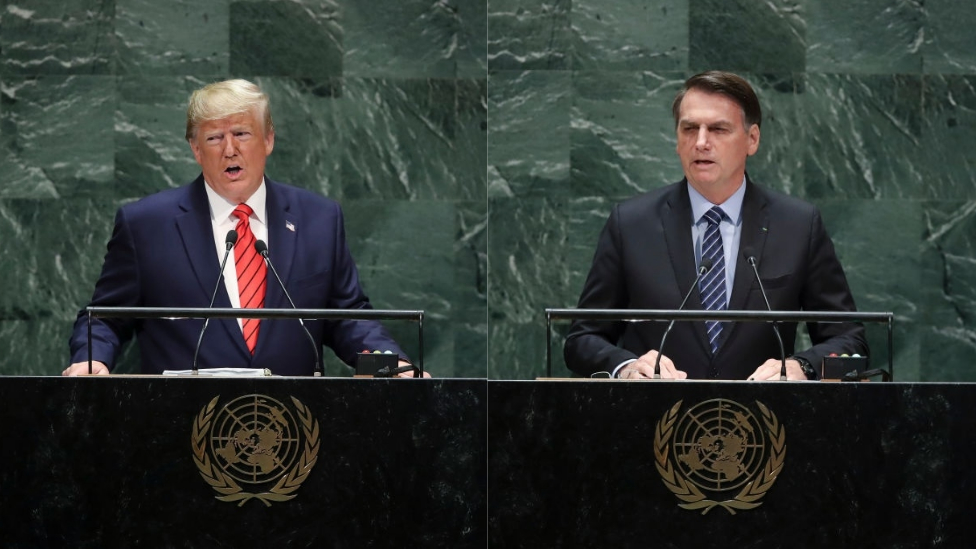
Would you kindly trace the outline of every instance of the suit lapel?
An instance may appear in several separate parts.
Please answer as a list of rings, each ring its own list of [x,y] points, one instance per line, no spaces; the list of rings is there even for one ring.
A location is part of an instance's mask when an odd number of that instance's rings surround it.
[[[736,270],[734,274],[732,294],[729,303],[729,310],[742,310],[745,305],[750,288],[755,285],[755,276],[743,253],[747,251],[756,257],[757,261],[761,258],[768,231],[769,222],[765,196],[748,180],[742,208],[742,228],[736,265]]]
[[[267,182],[268,250],[269,256],[283,283],[288,284],[296,249],[297,230],[301,229],[298,218],[291,212],[289,200],[278,183],[269,180]],[[291,306],[269,268],[268,287],[265,306],[271,308],[290,308]]]
[[[288,285],[297,246],[297,234],[301,227],[300,219],[291,211],[290,202],[280,184],[266,178],[267,193],[266,206],[267,210],[268,252],[272,264],[280,277],[283,284]],[[267,286],[265,302],[265,308],[292,308],[273,272],[269,267],[267,275]],[[268,346],[267,341],[273,341],[272,334],[276,329],[296,329],[292,326],[281,327],[282,322],[262,321],[255,356]]]
[[[205,297],[205,303],[208,303],[216,284],[217,288],[214,306],[228,308],[231,304],[224,283],[217,285],[217,279],[220,263],[214,247],[213,232],[209,204],[204,186],[203,176],[201,175],[188,187],[188,191],[179,204],[183,212],[175,220],[189,262]],[[247,349],[239,326],[234,319],[211,320],[211,325],[220,324],[230,341],[234,342],[235,349],[245,357],[249,357],[250,353]]]
[[[696,269],[694,247],[691,236],[692,211],[687,188],[687,181],[683,180],[680,184],[676,185],[674,191],[668,199],[666,209],[661,214],[671,262],[679,291],[679,300],[683,298],[691,289],[697,275]],[[703,322],[692,322],[693,326],[702,349],[708,356],[711,352]],[[684,310],[702,310],[700,294],[696,291],[692,291]]]
[[[203,185],[205,184],[201,175],[188,187],[179,207],[184,211],[175,220],[186,255],[202,292],[207,296],[207,304],[218,277],[219,261],[216,256],[212,236],[213,232],[208,203]],[[214,306],[229,306],[226,290],[222,287],[218,290],[217,299],[227,304]]]
[[[758,188],[747,179],[747,185],[742,208],[742,224],[736,269],[734,274],[732,294],[729,303],[729,310],[743,310],[746,304],[747,298],[751,289],[755,284],[755,275],[745,256],[752,255],[756,258],[759,265],[768,232],[769,222],[769,214],[766,208],[766,198]],[[740,322],[726,324],[727,333],[723,335],[723,340],[728,341],[732,338]]]

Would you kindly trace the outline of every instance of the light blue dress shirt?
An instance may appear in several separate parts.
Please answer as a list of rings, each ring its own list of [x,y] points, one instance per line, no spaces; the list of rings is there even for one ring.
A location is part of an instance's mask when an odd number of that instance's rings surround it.
[[[719,228],[722,236],[726,270],[726,296],[731,297],[734,274],[738,257],[742,223],[742,207],[746,185],[745,176],[742,183],[733,195],[723,203],[718,205],[728,217],[720,223]],[[702,242],[707,223],[703,218],[704,214],[714,206],[689,184],[687,185],[692,211],[692,222],[691,226],[692,238],[695,247],[696,267],[700,265]],[[616,378],[622,368],[635,360],[631,359],[623,362],[616,367],[611,376]]]

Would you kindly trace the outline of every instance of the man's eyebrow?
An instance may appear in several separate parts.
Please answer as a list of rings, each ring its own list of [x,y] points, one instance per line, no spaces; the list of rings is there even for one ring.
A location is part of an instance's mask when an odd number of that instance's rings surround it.
[[[734,123],[727,120],[722,120],[706,123],[689,119],[683,119],[678,122],[679,127],[700,126],[704,125],[710,128],[725,128],[732,127]]]

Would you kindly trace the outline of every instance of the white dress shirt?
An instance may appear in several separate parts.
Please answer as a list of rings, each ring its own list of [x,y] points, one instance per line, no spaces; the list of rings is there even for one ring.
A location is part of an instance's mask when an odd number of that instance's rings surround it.
[[[223,258],[226,248],[226,235],[231,230],[236,229],[238,218],[232,214],[238,204],[229,201],[215,192],[209,184],[205,184],[209,204],[215,249],[218,259],[218,265]],[[268,238],[266,202],[267,192],[266,185],[264,181],[246,203],[253,211],[249,221],[252,232],[257,240],[263,240],[270,246]],[[232,307],[240,309],[240,298],[238,286],[234,252],[231,250],[224,271],[223,279]],[[237,319],[239,324],[243,331],[242,320]]]

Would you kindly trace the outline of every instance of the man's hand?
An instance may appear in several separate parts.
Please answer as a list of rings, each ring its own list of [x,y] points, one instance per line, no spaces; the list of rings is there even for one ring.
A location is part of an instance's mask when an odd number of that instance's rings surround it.
[[[72,364],[62,372],[62,376],[72,376],[89,375],[89,363],[86,361]],[[92,375],[109,375],[109,369],[104,363],[97,361],[92,361]]]
[[[659,353],[655,350],[652,350],[631,363],[622,368],[618,374],[621,379],[654,379],[655,362]],[[687,373],[677,369],[671,359],[665,355],[661,355],[660,364],[660,377],[663,379],[687,379]]]
[[[780,376],[782,363],[781,359],[777,359],[771,358],[762,364],[753,374],[749,376],[748,380],[769,381],[780,380]],[[787,380],[806,380],[808,379],[797,361],[792,359],[786,359]]]
[[[414,378],[414,372],[412,371],[400,372],[396,377],[403,378]],[[398,362],[398,367],[407,366],[411,366],[411,364],[402,360]],[[424,371],[422,378],[431,378],[431,375],[426,371]]]

